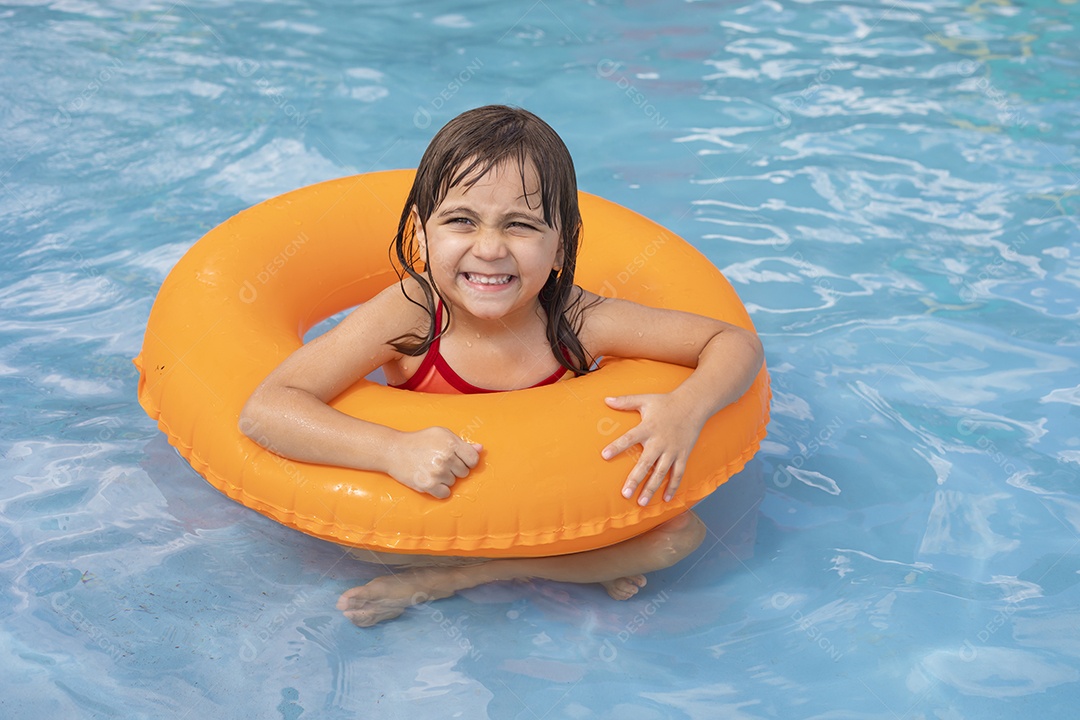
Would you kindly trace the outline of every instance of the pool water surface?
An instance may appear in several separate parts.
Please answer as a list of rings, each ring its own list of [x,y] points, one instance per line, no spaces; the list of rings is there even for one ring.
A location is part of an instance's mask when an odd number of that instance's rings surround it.
[[[0,3],[0,386],[0,583],[0,716],[15,718],[685,718],[1072,718],[1080,698],[1080,323],[1080,130],[1080,6],[1075,1],[757,2],[314,3],[35,1]],[[637,210],[690,241],[730,278],[763,339],[774,392],[769,434],[752,463],[697,508],[710,530],[702,548],[621,604],[598,588],[537,581],[481,587],[360,631],[333,609],[338,594],[381,573],[334,546],[283,527],[219,495],[186,465],[136,403],[135,357],[156,291],[170,268],[203,233],[248,206],[299,186],[355,173],[415,166],[435,130],[459,112],[488,102],[522,105],[549,121],[573,152],[581,188]]]

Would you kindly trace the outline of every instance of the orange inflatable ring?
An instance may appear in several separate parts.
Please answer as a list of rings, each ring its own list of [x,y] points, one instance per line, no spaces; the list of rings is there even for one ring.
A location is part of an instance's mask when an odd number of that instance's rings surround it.
[[[319,321],[370,298],[398,279],[386,258],[414,171],[391,171],[343,178],[292,191],[242,212],[209,232],[184,255],[163,283],[150,314],[142,351],[137,358],[139,402],[192,467],[225,495],[289,527],[339,544],[395,552],[492,557],[556,555],[606,546],[640,534],[690,508],[741,469],[757,450],[768,422],[769,382],[764,367],[745,396],[713,417],[704,427],[675,500],[665,503],[658,497],[644,508],[620,496],[620,487],[634,464],[628,452],[609,462],[600,458],[601,448],[639,421],[638,414],[608,409],[604,396],[669,391],[688,375],[689,369],[648,361],[610,358],[595,373],[540,388],[484,395],[437,395],[399,390],[362,379],[331,403],[340,411],[405,431],[440,425],[485,446],[480,465],[442,501],[406,488],[385,474],[291,461],[258,446],[237,429],[240,410],[256,386],[301,343],[304,333]],[[597,293],[707,315],[752,329],[748,314],[722,274],[692,246],[653,222],[611,202],[583,193],[580,200],[585,229],[576,282]]]

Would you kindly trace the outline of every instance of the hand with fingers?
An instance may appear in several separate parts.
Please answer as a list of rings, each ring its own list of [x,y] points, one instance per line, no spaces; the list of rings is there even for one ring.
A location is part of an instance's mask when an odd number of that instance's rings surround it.
[[[663,496],[664,501],[669,501],[674,497],[684,474],[690,453],[705,423],[694,406],[683,402],[669,393],[633,395],[605,398],[606,404],[613,409],[640,412],[641,422],[605,447],[600,455],[607,461],[636,446],[642,447],[634,467],[623,485],[622,495],[630,499],[641,485],[638,504],[645,506],[669,477]]]
[[[422,430],[402,433],[400,449],[394,467],[390,468],[389,474],[402,484],[415,490],[442,499],[449,497],[452,488],[457,479],[464,478],[479,462],[481,445],[465,441],[444,427],[430,427]]]

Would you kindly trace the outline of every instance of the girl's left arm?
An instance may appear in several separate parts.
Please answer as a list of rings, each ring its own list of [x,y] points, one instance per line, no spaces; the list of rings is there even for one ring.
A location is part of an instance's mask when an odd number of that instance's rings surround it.
[[[690,453],[705,423],[711,416],[739,398],[748,390],[762,365],[764,357],[761,343],[755,333],[718,320],[690,313],[654,308],[619,299],[602,299],[586,291],[582,300],[587,307],[580,336],[584,345],[592,355],[650,359],[694,368],[693,374],[669,393],[620,396],[605,399],[612,409],[640,412],[641,422],[604,448],[601,455],[606,461],[639,444],[642,452],[623,487],[622,495],[630,499],[644,482],[637,503],[645,506],[670,475],[664,494],[665,502],[672,499],[681,481]]]

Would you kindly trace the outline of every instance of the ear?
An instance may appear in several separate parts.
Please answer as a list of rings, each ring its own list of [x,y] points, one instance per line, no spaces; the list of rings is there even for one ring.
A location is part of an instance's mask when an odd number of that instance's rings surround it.
[[[415,239],[418,244],[421,254],[425,258],[427,257],[426,236],[424,229],[419,217],[417,208],[414,204],[411,210],[411,216],[410,221],[412,225]]]
[[[565,256],[564,248],[561,242],[555,257],[553,265],[553,269],[557,272],[561,272],[564,264]]]

